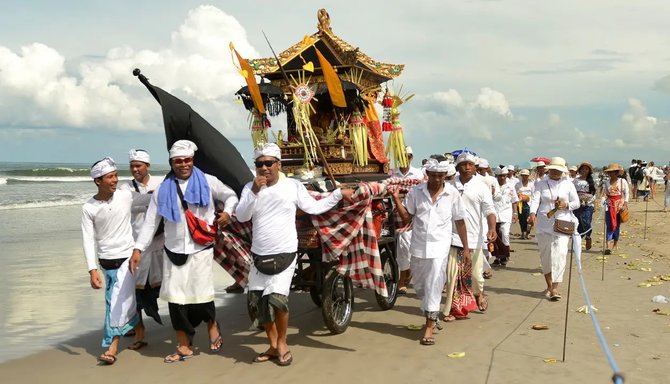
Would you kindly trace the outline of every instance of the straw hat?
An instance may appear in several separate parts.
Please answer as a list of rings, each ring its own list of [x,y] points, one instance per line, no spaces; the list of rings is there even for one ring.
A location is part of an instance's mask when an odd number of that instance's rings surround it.
[[[544,167],[547,165],[542,161],[538,161],[535,166],[536,168],[540,167]]]
[[[560,157],[552,157],[550,163],[546,168],[548,170],[553,170],[551,169],[557,170],[563,172],[567,172],[568,170],[566,166],[566,162],[564,158]]]
[[[623,171],[623,167],[620,164],[616,163],[610,163],[606,169],[605,168],[605,172],[618,171]]]
[[[570,171],[574,171],[575,173],[578,169],[577,166],[571,166],[567,169]]]
[[[592,171],[593,173],[593,168],[591,164],[588,162],[581,162],[577,168],[577,170],[578,170],[583,167],[588,167],[591,173]]]
[[[529,176],[530,174],[529,170],[527,169],[522,169],[519,173],[520,176]]]

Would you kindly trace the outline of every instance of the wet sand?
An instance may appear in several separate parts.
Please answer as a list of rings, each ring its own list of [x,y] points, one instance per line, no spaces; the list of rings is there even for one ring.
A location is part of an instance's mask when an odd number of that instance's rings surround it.
[[[421,332],[408,330],[406,325],[423,323],[414,293],[400,298],[393,310],[380,311],[371,291],[357,289],[353,320],[346,333],[331,336],[323,323],[320,309],[313,305],[307,293],[292,293],[289,341],[295,360],[290,367],[278,367],[272,363],[252,364],[251,359],[266,348],[264,334],[249,330],[244,295],[217,294],[217,315],[222,327],[225,345],[219,355],[209,353],[205,328],[200,326],[194,342],[200,353],[193,360],[167,365],[161,359],[174,350],[174,339],[167,312],[163,310],[164,328],[149,322],[148,346],[140,351],[122,350],[115,366],[99,367],[95,359],[101,353],[99,329],[63,342],[48,350],[0,364],[0,374],[6,382],[117,382],[125,380],[160,382],[255,382],[298,383],[317,381],[323,383],[359,382],[434,383],[455,380],[474,383],[519,383],[538,382],[557,383],[610,382],[611,372],[597,339],[589,316],[575,311],[584,304],[576,268],[572,269],[572,283],[568,305],[567,270],[562,288],[563,300],[557,303],[546,300],[540,293],[544,286],[535,241],[513,239],[512,247],[515,251],[506,269],[496,269],[486,286],[490,307],[486,313],[472,313],[469,319],[449,323],[436,334],[436,346],[419,346]],[[667,368],[670,357],[670,317],[651,312],[655,307],[670,311],[670,304],[651,303],[654,295],[670,296],[670,282],[648,287],[637,287],[651,277],[670,273],[667,229],[670,219],[653,200],[648,205],[646,241],[643,239],[645,203],[631,203],[631,221],[625,225],[619,250],[607,257],[603,282],[600,255],[603,224],[600,214],[594,214],[594,249],[583,253],[584,276],[605,336],[621,369],[630,383],[658,383],[667,380]],[[568,308],[568,320],[566,362],[561,362],[566,304]],[[548,325],[549,330],[535,331],[530,327],[539,323]],[[451,352],[466,352],[462,358],[447,357]],[[223,292],[225,285],[217,281],[217,292]],[[123,339],[122,348],[130,344],[130,339]],[[656,200],[662,205],[662,193]],[[516,224],[511,232],[519,233]],[[544,361],[557,358],[555,363]]]

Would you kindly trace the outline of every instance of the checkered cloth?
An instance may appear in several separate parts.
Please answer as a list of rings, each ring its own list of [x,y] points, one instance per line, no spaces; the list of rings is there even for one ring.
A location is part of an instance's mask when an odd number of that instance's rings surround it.
[[[342,207],[332,209],[320,215],[311,215],[311,222],[319,232],[322,246],[322,261],[339,260],[337,271],[341,274],[350,276],[354,284],[366,288],[374,288],[377,293],[386,297],[387,292],[375,230],[373,225],[371,203],[373,197],[385,193],[385,184],[375,183],[362,183],[352,197],[355,203]],[[251,251],[251,221],[239,224],[233,216],[229,225],[219,232],[214,248],[214,258],[241,286],[245,286],[252,262]],[[321,199],[330,193],[309,192],[316,199]]]
[[[411,188],[424,182],[424,180],[418,179],[407,179],[396,177],[392,177],[382,181],[386,186],[387,191],[391,193],[397,190],[404,194],[408,193]],[[411,230],[412,226],[412,223],[405,224],[401,217],[396,209],[394,212],[394,218],[395,222],[396,234],[399,234]]]
[[[233,215],[229,224],[224,228],[219,230],[217,239],[214,245],[214,260],[222,266],[235,280],[240,286],[245,287],[247,284],[247,280],[252,264],[251,248],[252,230],[252,221],[241,223]]]
[[[340,260],[337,269],[338,273],[349,276],[355,284],[364,288],[374,288],[378,294],[387,297],[387,290],[383,274],[380,254],[373,222],[372,207],[372,199],[385,193],[386,189],[383,183],[361,183],[352,197],[353,203],[340,208],[331,210],[323,214],[310,216],[312,223],[319,231],[322,249],[322,256],[324,261]],[[314,196],[318,199],[323,196]]]

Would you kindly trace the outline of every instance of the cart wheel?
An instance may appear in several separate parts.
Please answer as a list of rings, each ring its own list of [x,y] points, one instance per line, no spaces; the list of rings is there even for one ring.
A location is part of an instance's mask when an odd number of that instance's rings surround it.
[[[315,287],[310,287],[309,293],[312,300],[314,304],[318,307],[322,307],[323,302],[322,301],[321,292]]]
[[[397,261],[389,245],[384,245],[380,250],[380,254],[384,279],[385,279],[388,297],[384,297],[375,292],[375,294],[378,305],[384,310],[388,310],[394,307],[397,298],[399,274]]]
[[[346,277],[340,274],[334,268],[329,271],[324,283],[322,299],[323,299],[322,314],[327,328],[334,334],[342,334],[348,327],[352,318],[353,310],[353,284],[350,277]]]

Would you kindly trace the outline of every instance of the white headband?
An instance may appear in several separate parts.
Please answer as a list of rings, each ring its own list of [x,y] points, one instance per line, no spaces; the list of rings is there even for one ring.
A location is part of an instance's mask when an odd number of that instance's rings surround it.
[[[447,173],[449,169],[449,165],[450,165],[447,161],[443,161],[439,162],[435,159],[429,159],[426,164],[426,171],[429,172],[434,172]]]
[[[117,170],[116,165],[114,161],[111,157],[106,157],[101,160],[95,163],[91,168],[90,172],[90,176],[94,179],[101,177],[109,173]]]
[[[254,156],[254,160],[260,157],[265,156],[274,157],[281,161],[281,151],[277,144],[271,143],[266,143],[261,145],[254,149],[253,156]]]
[[[456,161],[456,165],[460,164],[462,162],[472,162],[473,164],[477,164],[477,157],[469,153],[462,153],[457,157]]]
[[[169,151],[169,158],[171,159],[177,157],[193,157],[195,152],[198,148],[194,142],[187,140],[179,140],[174,143]]]
[[[480,157],[478,167],[481,168],[489,168],[490,166],[488,160]]]
[[[144,150],[140,149],[131,149],[129,152],[129,162],[136,161],[140,161],[145,163],[150,164],[150,157],[149,153]]]

